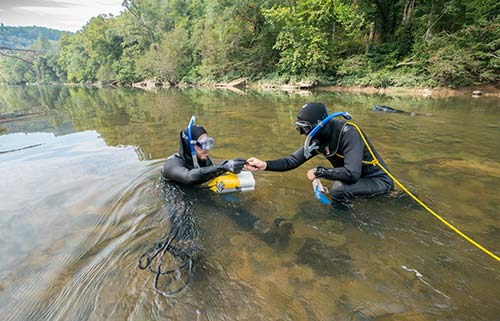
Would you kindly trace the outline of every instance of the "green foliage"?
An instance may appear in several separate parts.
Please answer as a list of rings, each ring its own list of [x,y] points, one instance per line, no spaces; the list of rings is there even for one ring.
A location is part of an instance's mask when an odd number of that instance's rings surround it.
[[[189,71],[189,67],[192,61],[191,57],[192,53],[189,36],[187,31],[180,26],[166,33],[158,50],[150,50],[138,60],[137,65],[138,70],[142,70],[142,74],[144,78],[155,78],[160,81],[165,81],[174,84],[179,82]]]
[[[428,61],[429,65],[427,69],[433,79],[439,83],[442,83],[448,85],[470,85],[474,83],[474,78],[479,72],[480,65],[478,61],[474,60],[469,50],[452,45],[448,45],[444,47],[437,49]]]
[[[264,18],[260,10],[267,1],[252,1],[248,0],[240,1],[217,0],[206,4],[204,11],[204,19],[198,23],[194,23],[192,36],[195,44],[195,52],[199,60],[199,65],[195,67],[200,75],[209,80],[225,80],[242,76],[251,76],[259,71],[271,69],[276,60],[275,51],[271,49],[274,43],[274,38],[271,32],[264,27]]]
[[[137,47],[133,46],[124,49],[123,54],[120,59],[116,61],[112,64],[112,68],[116,73],[116,80],[122,83],[130,83],[137,80],[135,64],[137,59],[141,54],[141,50]]]
[[[128,28],[127,33],[137,38],[141,38],[141,41],[143,48],[147,48],[158,43],[162,37],[162,33],[171,29],[173,25],[169,15],[170,6],[169,1],[157,0],[124,0],[123,5],[127,10],[124,15],[128,21]],[[173,1],[174,4],[180,1]]]
[[[57,65],[55,59],[58,50],[57,43],[51,39],[59,39],[61,33],[60,31],[39,27],[8,27],[0,25],[0,46],[4,45],[9,48],[18,49],[22,50],[10,50],[0,49],[6,52],[0,60],[0,82],[11,84],[40,83],[49,83],[59,81],[59,76],[60,70]],[[23,50],[34,50],[36,52],[21,51]]]
[[[96,78],[100,83],[104,83],[111,82],[116,79],[116,74],[110,65],[105,64],[105,65],[100,66],[96,74]]]
[[[476,22],[476,24],[467,26],[460,31],[450,35],[446,34],[440,34],[429,41],[421,44],[416,48],[420,53],[420,58],[431,78],[437,83],[449,86],[460,86],[484,83],[494,83],[500,81],[500,18],[491,21],[481,20]]]
[[[24,84],[32,81],[36,79],[34,71],[29,65],[19,60],[11,59],[2,59],[0,62],[0,82],[10,84]]]
[[[104,81],[109,81],[115,79],[115,74],[120,73],[111,67],[115,61],[120,60],[123,52],[122,44],[123,38],[114,27],[115,23],[115,18],[101,15],[90,20],[84,28],[71,37],[65,34],[61,38],[60,44],[61,50],[59,59],[59,63],[66,72],[68,81],[73,82],[92,82],[97,80]]]
[[[22,27],[6,26],[0,23],[0,46],[4,47],[15,48],[28,48],[38,40],[41,35],[49,41],[55,42],[59,40],[63,32],[58,30],[41,27],[34,26],[30,27]]]
[[[279,66],[282,71],[294,74],[301,73],[318,73],[325,72],[331,65],[335,56],[335,28],[341,29],[337,32],[343,37],[351,38],[355,36],[357,31],[364,22],[363,14],[356,11],[355,5],[348,5],[338,0],[298,0],[294,6],[280,5],[263,11],[270,27],[279,30],[276,42],[273,48],[279,50],[280,54]]]
[[[85,48],[81,33],[80,32],[71,37],[65,34],[61,37],[60,44],[60,54],[58,59],[58,63],[62,69],[66,71],[67,77],[67,81],[72,82],[85,82],[91,80],[93,77],[93,72],[97,71],[98,67],[93,71],[91,61]]]
[[[356,55],[343,60],[341,64],[337,67],[337,76],[344,77],[356,77],[360,78],[366,75],[369,70],[369,63],[368,58],[364,55]]]
[[[366,55],[369,60],[372,69],[377,70],[384,68],[387,66],[392,66],[396,65],[398,61],[403,57],[401,53],[397,43],[386,43],[372,46],[368,54]]]
[[[118,17],[101,15],[91,19],[81,30],[74,34],[62,33],[57,46],[45,30],[42,37],[30,38],[29,46],[43,52],[34,56],[24,52],[11,53],[0,60],[0,81],[12,83],[38,82],[115,83],[129,84],[138,80],[152,79],[173,84],[227,81],[240,77],[283,83],[311,79],[322,79],[322,83],[383,87],[390,86],[416,86],[423,85],[456,86],[500,82],[500,24],[499,20],[500,4],[493,0],[395,0],[391,1],[303,0],[284,1],[272,0],[124,0],[123,5],[125,9]],[[7,38],[19,41],[28,29],[11,29],[2,25],[0,29],[0,42]]]

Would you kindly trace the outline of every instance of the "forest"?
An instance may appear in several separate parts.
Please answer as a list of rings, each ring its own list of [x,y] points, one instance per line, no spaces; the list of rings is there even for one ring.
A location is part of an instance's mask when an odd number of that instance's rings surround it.
[[[93,18],[76,33],[62,33],[58,41],[54,41],[42,33],[27,51],[14,49],[26,46],[21,43],[16,44],[11,41],[0,50],[0,83],[13,84],[36,83],[40,84],[67,83],[129,85],[134,82],[150,79],[172,86],[198,86],[245,77],[256,83],[286,83],[299,80],[314,80],[323,85],[387,87],[392,86],[410,87],[427,86],[459,87],[475,85],[496,84],[500,81],[500,2],[493,0],[299,0],[123,0],[124,11],[119,16],[101,15]]]
[[[62,32],[58,30],[35,26],[29,27],[21,27],[5,26],[4,24],[0,24],[0,47],[19,48],[27,48],[33,44],[41,36],[45,37],[48,41],[57,41],[60,39]]]

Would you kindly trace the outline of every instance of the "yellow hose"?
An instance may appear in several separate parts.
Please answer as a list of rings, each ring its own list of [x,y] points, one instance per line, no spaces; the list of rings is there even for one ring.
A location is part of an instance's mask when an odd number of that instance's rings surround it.
[[[484,247],[462,232],[435,212],[430,208],[411,192],[398,180],[379,162],[369,145],[364,135],[359,127],[355,124],[349,121],[348,124],[356,128],[369,152],[373,159],[370,163],[381,168],[398,186],[414,200],[425,209],[444,224],[466,240],[499,262],[500,262],[500,257],[499,257]]]

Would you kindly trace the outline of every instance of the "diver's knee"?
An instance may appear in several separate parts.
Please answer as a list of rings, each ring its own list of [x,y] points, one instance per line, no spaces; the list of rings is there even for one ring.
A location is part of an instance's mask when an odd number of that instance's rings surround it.
[[[333,181],[331,186],[330,191],[331,194],[340,192],[342,193],[345,189],[345,183],[339,180],[335,180]]]
[[[332,185],[330,189],[330,194],[332,198],[333,199],[337,201],[342,201],[346,200],[345,190],[345,183],[341,181],[337,180],[336,180],[332,182]]]

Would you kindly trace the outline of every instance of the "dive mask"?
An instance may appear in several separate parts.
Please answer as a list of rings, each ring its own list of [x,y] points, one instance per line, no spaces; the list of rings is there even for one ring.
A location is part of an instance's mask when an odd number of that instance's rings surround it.
[[[303,120],[299,120],[295,121],[296,130],[302,135],[305,135],[309,134],[313,127],[313,125],[307,121]]]
[[[197,141],[196,140],[196,144],[200,149],[205,150],[209,150],[213,148],[214,142],[214,138],[207,136],[203,138]]]

